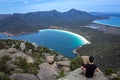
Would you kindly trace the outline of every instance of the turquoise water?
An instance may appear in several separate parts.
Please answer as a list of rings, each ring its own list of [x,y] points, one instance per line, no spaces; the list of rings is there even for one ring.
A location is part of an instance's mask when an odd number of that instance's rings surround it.
[[[93,23],[96,23],[105,25],[117,27],[120,27],[120,17],[110,17],[109,19],[97,20],[93,21]]]
[[[56,51],[64,55],[65,56],[71,57],[75,57],[77,55],[73,54],[73,50],[78,47],[87,43],[88,43],[87,40],[77,34],[66,31],[60,30],[46,29],[44,30],[40,30],[39,32],[31,34],[18,36],[14,37],[11,37],[11,39],[19,40],[23,40],[37,43],[37,44],[47,47]],[[0,35],[0,37],[5,39],[9,37],[3,36],[5,35]]]

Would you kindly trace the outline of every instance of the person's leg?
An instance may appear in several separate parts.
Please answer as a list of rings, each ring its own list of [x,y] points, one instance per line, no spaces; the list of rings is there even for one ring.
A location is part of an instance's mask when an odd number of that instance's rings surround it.
[[[89,62],[89,56],[81,56],[83,63],[84,64],[88,64]]]
[[[80,68],[81,68],[83,76],[84,74],[85,76],[86,70],[86,68],[85,70],[84,65],[89,63],[89,56],[81,56],[83,62]]]

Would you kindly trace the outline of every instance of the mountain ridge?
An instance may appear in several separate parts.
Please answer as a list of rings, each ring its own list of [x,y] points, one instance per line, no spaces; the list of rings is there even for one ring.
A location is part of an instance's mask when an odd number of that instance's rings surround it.
[[[82,26],[92,23],[93,20],[105,18],[103,17],[92,15],[89,13],[83,11],[72,9],[66,12],[59,12],[56,10],[46,11],[32,12],[23,14],[19,13],[15,13],[1,20],[0,21],[0,28],[1,26],[0,32],[6,32],[10,33],[15,34],[26,32],[29,33],[38,31],[40,29],[45,29],[50,27],[51,26],[67,27]],[[20,31],[17,31],[18,30]]]

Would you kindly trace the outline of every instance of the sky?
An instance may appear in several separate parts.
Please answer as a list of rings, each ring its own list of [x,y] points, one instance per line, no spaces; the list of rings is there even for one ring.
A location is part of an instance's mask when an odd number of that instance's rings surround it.
[[[20,13],[34,12],[39,11],[46,11],[53,10],[53,9],[57,10],[61,12],[64,12],[70,10],[72,8],[79,10],[90,12],[120,12],[120,0],[0,0],[0,14],[5,14]]]

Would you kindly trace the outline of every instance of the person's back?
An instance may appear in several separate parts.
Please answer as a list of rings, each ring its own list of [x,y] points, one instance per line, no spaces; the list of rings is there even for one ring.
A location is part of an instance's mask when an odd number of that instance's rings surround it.
[[[84,68],[86,68],[85,76],[88,78],[92,78],[94,75],[95,69],[98,67],[94,64],[86,64],[85,63]]]
[[[96,70],[99,71],[100,71],[97,67],[93,62],[94,62],[94,57],[90,56],[89,58],[89,62],[88,63],[83,65],[82,68],[84,75],[88,78],[92,78],[93,77]]]

